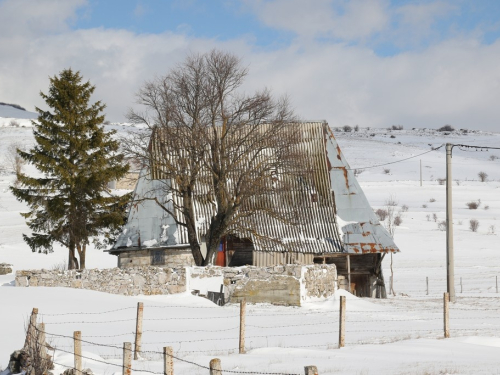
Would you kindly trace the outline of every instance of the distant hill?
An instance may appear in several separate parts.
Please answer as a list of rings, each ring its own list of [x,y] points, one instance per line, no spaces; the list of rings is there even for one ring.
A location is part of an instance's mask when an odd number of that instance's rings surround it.
[[[16,104],[12,104],[4,103],[0,102],[0,117],[6,118],[27,119],[34,119],[38,117],[37,113],[27,111],[22,107]]]

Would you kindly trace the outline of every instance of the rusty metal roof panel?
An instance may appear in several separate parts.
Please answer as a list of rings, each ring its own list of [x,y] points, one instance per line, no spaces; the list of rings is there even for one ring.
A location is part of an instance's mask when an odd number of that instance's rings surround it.
[[[387,231],[380,223],[359,184],[341,150],[330,128],[325,128],[326,144],[326,150],[329,167],[329,172],[331,187],[335,195],[336,211],[339,218],[339,224],[343,233],[343,242],[344,246],[349,253],[366,253],[399,252],[399,249]]]

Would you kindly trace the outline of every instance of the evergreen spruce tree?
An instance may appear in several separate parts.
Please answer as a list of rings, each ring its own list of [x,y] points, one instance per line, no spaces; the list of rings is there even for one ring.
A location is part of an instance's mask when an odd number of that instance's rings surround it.
[[[125,207],[130,198],[128,195],[119,197],[111,195],[107,186],[110,181],[120,179],[127,171],[129,167],[123,164],[123,155],[118,153],[119,143],[111,138],[114,132],[105,132],[103,126],[104,116],[102,112],[106,106],[99,101],[90,105],[90,98],[96,88],[88,82],[83,83],[80,73],[67,69],[50,79],[49,94],[39,93],[52,110],[46,111],[36,108],[39,115],[38,120],[32,122],[36,144],[30,151],[18,151],[22,158],[37,168],[44,176],[36,178],[21,173],[18,175],[19,185],[10,188],[17,199],[28,204],[30,211],[23,214],[32,233],[23,237],[33,252],[52,253],[53,243],[60,243],[69,250],[68,269],[85,268],[86,248],[92,239],[98,248],[108,243],[124,222],[125,218]]]

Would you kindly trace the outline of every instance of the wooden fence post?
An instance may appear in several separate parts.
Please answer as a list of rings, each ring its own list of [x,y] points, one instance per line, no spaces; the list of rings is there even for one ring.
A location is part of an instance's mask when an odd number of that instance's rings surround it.
[[[143,310],[143,303],[138,301],[137,308],[136,330],[135,335],[135,341],[134,360],[138,360],[140,355],[142,338],[142,332]]]
[[[305,375],[318,375],[318,371],[316,366],[305,366]]]
[[[46,342],[45,327],[45,323],[41,323],[37,324],[37,345],[40,351],[40,357],[44,359],[44,360],[48,357],[47,353]]]
[[[222,375],[222,370],[221,363],[220,359],[216,358],[215,358],[211,360],[209,365],[210,371],[210,375]]]
[[[124,342],[123,347],[123,359],[122,374],[125,375],[131,375],[132,373],[131,364],[132,366],[132,343],[128,342]]]
[[[81,331],[74,331],[74,336],[73,334],[74,342],[74,367],[77,372],[81,374],[82,368],[82,360],[81,335]]]
[[[165,347],[163,348],[164,362],[164,375],[174,375],[173,366],[173,348],[171,347]]]
[[[240,301],[240,321],[239,342],[239,354],[244,354],[245,352],[245,322],[246,304],[246,300],[244,299]]]
[[[33,308],[31,313],[29,325],[27,329],[26,337],[25,341],[24,348],[26,348],[33,344],[33,338],[36,337],[35,333],[36,329],[36,325],[38,312],[38,308]]]
[[[344,347],[345,345],[345,323],[346,303],[346,297],[341,295],[340,299],[339,318],[339,348]]]
[[[449,293],[444,293],[444,336],[445,338],[449,338],[450,337],[449,326]]]

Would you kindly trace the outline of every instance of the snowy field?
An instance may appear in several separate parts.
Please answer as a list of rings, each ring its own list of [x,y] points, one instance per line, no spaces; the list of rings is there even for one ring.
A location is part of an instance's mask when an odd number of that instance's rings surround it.
[[[402,251],[393,258],[395,295],[385,300],[363,299],[347,294],[346,348],[338,349],[338,295],[326,301],[309,301],[301,308],[264,305],[247,305],[246,354],[238,355],[238,305],[219,307],[206,300],[189,295],[128,297],[83,290],[56,288],[13,288],[14,274],[0,276],[0,370],[6,367],[10,353],[22,347],[24,340],[24,326],[33,307],[37,307],[48,332],[48,341],[54,347],[55,375],[73,364],[71,337],[74,331],[82,331],[84,368],[89,367],[97,374],[121,374],[122,342],[133,342],[137,301],[144,302],[143,359],[133,362],[134,374],[162,373],[162,347],[173,346],[175,374],[208,374],[206,367],[212,358],[220,358],[227,373],[256,373],[303,374],[305,365],[317,365],[320,375],[333,374],[500,374],[500,296],[496,288],[496,278],[500,273],[500,249],[498,242],[500,211],[500,158],[500,151],[463,151],[456,146],[453,152],[453,203],[457,302],[450,307],[451,338],[443,339],[442,296],[446,288],[446,262],[445,232],[438,229],[438,222],[445,220],[445,187],[436,180],[445,177],[445,153],[443,148],[400,163],[378,166],[421,154],[446,142],[495,147],[500,147],[500,135],[488,133],[455,133],[444,135],[428,130],[402,130],[363,129],[352,133],[334,132],[352,168],[376,167],[363,169],[358,179],[374,209],[383,208],[388,199],[398,202],[397,211],[401,210],[403,222],[395,231],[395,240]],[[0,177],[0,261],[13,264],[15,269],[53,268],[65,263],[67,253],[59,248],[49,255],[33,254],[21,238],[28,229],[19,213],[26,209],[10,194],[8,187],[15,177],[5,172]],[[0,118],[0,159],[10,143],[16,141],[28,146],[33,142],[29,121],[20,119],[18,127],[9,126],[11,118]],[[88,268],[106,268],[116,266],[116,257],[89,248],[87,258]],[[388,285],[390,273],[390,258],[384,259],[384,274]],[[468,229],[471,218],[480,221],[477,233]],[[466,203],[481,200],[477,210],[468,210]],[[486,182],[479,182],[479,171],[489,174]],[[420,186],[420,159],[423,172],[423,186]],[[109,126],[122,131],[123,125]],[[429,294],[426,289],[426,277],[429,281]]]

